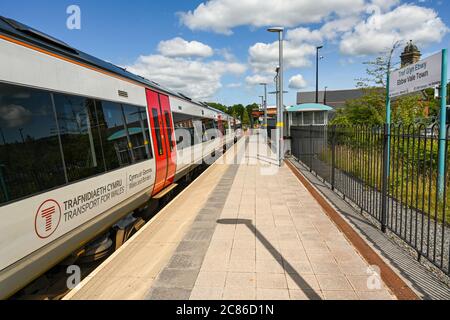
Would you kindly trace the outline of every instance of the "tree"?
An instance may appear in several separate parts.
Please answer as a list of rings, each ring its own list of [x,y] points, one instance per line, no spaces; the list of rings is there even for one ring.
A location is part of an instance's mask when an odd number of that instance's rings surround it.
[[[211,102],[206,103],[213,108],[214,108],[223,112],[228,113],[226,114],[231,114],[230,108],[227,106],[219,103]]]
[[[231,116],[235,119],[237,119],[237,115],[235,111],[233,109],[231,112]]]
[[[425,108],[428,108],[428,115],[430,122],[438,121],[440,109],[440,99],[435,99],[434,94],[434,88],[428,88],[430,89],[426,89],[423,91],[424,97],[424,104],[426,104]],[[450,104],[449,100],[450,86],[450,82],[447,86],[447,105],[449,105]]]
[[[362,63],[368,66],[366,69],[366,77],[357,79],[355,80],[357,81],[356,86],[362,88],[379,87],[386,88],[387,72],[392,70],[392,56],[396,49],[400,46],[400,42],[398,41],[393,44],[392,48],[389,49],[381,53],[381,55],[374,60],[365,62]]]
[[[232,106],[230,106],[232,114],[234,112],[241,121],[243,118],[245,108],[244,107],[242,104],[236,104]]]
[[[399,124],[408,125],[416,123],[424,122],[428,122],[425,118],[425,106],[423,101],[423,97],[419,94],[411,95],[404,96],[392,102],[391,106],[392,120],[393,124]]]
[[[248,105],[245,107],[246,111],[248,114],[250,118],[250,123],[253,128],[254,122],[253,114],[252,116],[254,110],[259,110],[259,105],[255,103]]]
[[[336,114],[330,124],[337,125],[363,124],[366,125],[380,125],[384,123],[385,119],[384,111],[385,105],[385,99],[380,93],[380,88],[364,88],[364,95],[360,98],[346,101],[344,108],[338,109]]]
[[[387,58],[385,56],[381,56],[376,58],[375,60],[363,62],[364,65],[368,66],[366,69],[366,77],[356,79],[356,87],[362,88],[379,87],[386,87],[387,62]]]
[[[245,109],[244,111],[242,121],[242,125],[244,126],[248,126],[250,125],[250,121],[248,113]]]
[[[386,122],[385,99],[385,90],[381,88],[364,88],[364,95],[360,98],[346,101],[344,108],[338,110],[330,124],[353,124],[376,125],[381,125]],[[422,101],[423,97],[418,93],[413,95],[408,95],[396,98],[391,103],[391,107],[392,123],[407,125],[417,123],[430,123],[430,117],[426,118],[425,114],[426,104],[430,106],[430,111],[432,104]]]
[[[386,77],[391,54],[393,50],[388,53],[385,53],[371,61],[362,62],[367,66],[366,71],[366,76],[361,78],[356,79],[356,86],[364,91],[363,97],[346,101],[344,109],[339,109],[330,124],[347,124],[382,125],[385,121],[385,111]]]

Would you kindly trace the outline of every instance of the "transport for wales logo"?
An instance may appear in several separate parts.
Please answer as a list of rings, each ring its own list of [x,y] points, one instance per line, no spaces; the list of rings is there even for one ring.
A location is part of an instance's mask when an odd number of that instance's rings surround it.
[[[54,200],[49,199],[42,203],[38,209],[36,213],[35,220],[35,230],[38,237],[42,239],[45,239],[51,236],[57,229],[59,225],[61,218],[61,209],[59,203]]]

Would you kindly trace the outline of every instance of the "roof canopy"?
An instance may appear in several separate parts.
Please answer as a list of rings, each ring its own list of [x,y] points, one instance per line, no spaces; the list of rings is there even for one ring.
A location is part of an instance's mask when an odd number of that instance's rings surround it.
[[[304,104],[296,105],[291,106],[287,108],[286,109],[287,112],[297,112],[316,111],[331,111],[334,109],[333,108],[323,104],[307,103]]]

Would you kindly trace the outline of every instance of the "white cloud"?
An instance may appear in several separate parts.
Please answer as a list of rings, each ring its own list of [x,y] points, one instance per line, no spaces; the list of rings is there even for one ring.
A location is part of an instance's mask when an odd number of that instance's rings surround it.
[[[279,46],[278,41],[271,43],[257,43],[249,48],[249,62],[254,72],[274,73],[275,69],[278,65],[279,55]],[[284,58],[284,68],[289,69],[295,67],[303,67],[311,65],[308,57],[315,54],[315,46],[308,44],[301,44],[297,45],[290,41],[285,41],[283,54]]]
[[[318,43],[322,42],[323,38],[322,34],[320,30],[312,30],[312,31],[308,28],[301,27],[287,31],[286,39],[291,41],[295,43],[305,43],[303,42],[312,43]]]
[[[315,56],[315,45],[339,42],[340,51],[347,56],[349,64],[352,56],[377,54],[392,46],[395,41],[411,39],[421,47],[441,41],[448,29],[434,10],[411,4],[399,5],[400,0],[269,0],[262,1],[252,0],[206,0],[195,9],[179,14],[181,22],[192,30],[203,30],[226,34],[232,34],[234,28],[241,26],[260,27],[278,25],[293,28],[286,31],[286,38],[284,42],[284,55],[285,69],[308,67],[311,63],[311,58]],[[212,97],[221,86],[221,78],[226,74],[241,75],[246,71],[246,66],[237,62],[233,54],[227,49],[213,49],[207,45],[196,41],[187,41],[179,37],[159,43],[158,48],[159,54],[142,56],[128,69],[176,90],[198,99],[206,99]],[[238,88],[244,85],[257,85],[261,83],[273,83],[275,68],[278,64],[278,40],[268,43],[258,42],[248,48],[248,65],[253,72],[244,79],[237,79],[235,83],[227,83],[226,88]],[[298,74],[289,79],[289,87],[293,89],[304,88],[307,84],[302,75]],[[315,29],[304,25],[310,23],[316,23],[320,26]],[[215,62],[204,59],[215,55]]]
[[[269,75],[267,75],[253,74],[255,75],[247,76],[245,80],[248,85],[258,85],[262,83],[266,83],[268,84],[273,83],[274,79],[274,77]]]
[[[228,88],[238,88],[242,87],[242,83],[238,82],[236,83],[230,83],[225,86]]]
[[[313,30],[304,27],[300,27],[293,29],[287,31],[286,39],[291,42],[295,44],[299,44],[306,43],[317,45],[324,43],[325,40],[333,40],[337,38],[344,33],[350,31],[360,21],[360,17],[358,15],[350,16],[329,21],[323,24],[321,28]]]
[[[321,42],[321,36],[319,31],[311,31],[306,28],[299,28],[288,31],[287,38],[284,42],[283,54],[284,58],[284,70],[295,68],[307,67],[311,65],[310,57],[314,56],[316,51],[315,46],[310,42]],[[257,43],[249,48],[249,64],[254,74],[246,78],[246,82],[249,86],[261,83],[273,83],[276,74],[275,69],[279,64],[279,43],[276,41],[271,43]],[[297,85],[301,82],[297,76],[295,79]]]
[[[391,47],[397,40],[406,41],[411,39],[420,46],[425,46],[432,43],[440,42],[445,35],[449,30],[433,9],[426,8],[413,5],[406,4],[398,7],[393,10],[386,13],[375,11],[365,20],[356,25],[353,30],[344,34],[340,46],[341,52],[348,55],[363,55],[376,54],[382,52]]]
[[[289,88],[292,89],[301,89],[306,87],[307,85],[307,83],[303,76],[300,74],[298,74],[290,78],[289,83]]]
[[[219,49],[215,50],[217,54],[222,56],[226,61],[234,61],[236,59],[234,55],[230,50],[231,49],[225,48],[221,48],[223,49]]]
[[[236,62],[214,61],[206,61],[167,57],[159,55],[140,56],[135,63],[127,67],[127,70],[157,82],[175,91],[181,92],[195,99],[206,99],[210,98],[222,87],[221,78],[226,74],[239,75],[246,71],[246,66]]]
[[[400,2],[400,0],[372,0],[367,9],[369,12],[373,10],[375,10],[386,11],[390,9],[394,6],[399,4]]]
[[[181,23],[182,23],[192,30],[199,30],[212,31],[224,34],[232,34],[232,29],[239,26],[249,25],[255,27],[260,27],[272,25],[281,25],[287,27],[292,27],[307,23],[320,23],[325,19],[335,14],[339,16],[346,16],[354,13],[363,11],[366,5],[365,0],[268,0],[261,1],[250,0],[211,0],[202,3],[193,11],[179,13]]]
[[[213,49],[207,45],[197,41],[187,41],[179,37],[178,37],[165,41],[161,41],[158,46],[158,50],[163,56],[170,57],[209,57],[213,55]]]
[[[322,37],[329,40],[334,39],[346,32],[350,31],[360,20],[359,16],[353,15],[355,16],[351,16],[339,19],[329,21],[322,26],[320,30]]]

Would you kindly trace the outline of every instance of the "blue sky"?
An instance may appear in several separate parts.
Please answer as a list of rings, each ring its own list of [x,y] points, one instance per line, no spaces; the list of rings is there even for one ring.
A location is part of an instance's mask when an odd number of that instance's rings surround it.
[[[220,102],[226,104],[260,102],[258,96],[262,94],[262,88],[256,84],[262,80],[271,81],[277,58],[276,35],[266,31],[267,26],[282,25],[287,29],[285,87],[290,92],[286,95],[285,104],[294,104],[296,91],[315,90],[314,46],[323,44],[320,78],[320,87],[328,86],[329,90],[354,87],[356,78],[364,76],[365,67],[362,62],[372,59],[396,40],[404,42],[410,38],[417,42],[425,56],[450,45],[450,5],[447,1],[429,0],[411,1],[389,0],[301,0],[295,1],[267,0],[259,2],[248,0],[219,0],[205,1],[183,0],[162,1],[134,0],[125,1],[87,0],[72,1],[58,0],[17,0],[0,2],[0,15],[15,19],[62,40],[83,51],[116,64],[199,99]],[[69,30],[66,26],[66,8],[73,3],[81,8],[81,30]],[[269,99],[269,104],[275,103],[272,95]]]

